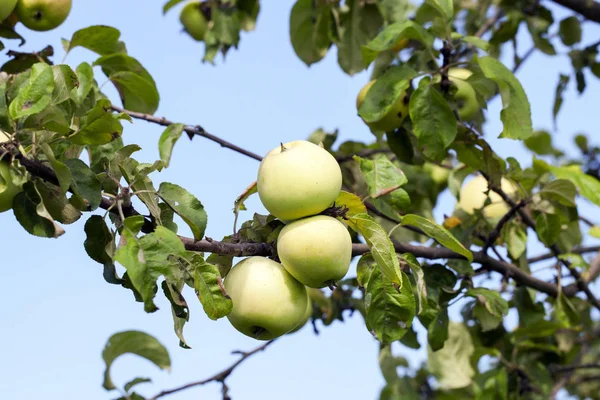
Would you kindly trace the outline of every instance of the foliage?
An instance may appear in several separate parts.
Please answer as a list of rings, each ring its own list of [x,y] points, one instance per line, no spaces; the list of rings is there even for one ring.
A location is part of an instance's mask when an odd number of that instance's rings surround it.
[[[591,74],[600,78],[597,43],[586,45],[579,14],[554,22],[551,10],[536,0],[511,2],[428,0],[419,5],[401,1],[363,1],[297,0],[290,9],[289,38],[297,58],[308,66],[320,62],[334,46],[341,71],[351,76],[370,67],[377,84],[368,92],[359,113],[366,121],[377,121],[406,90],[410,114],[395,131],[375,132],[363,142],[337,142],[337,134],[318,130],[308,137],[336,156],[343,173],[343,190],[334,204],[335,214],[352,231],[354,256],[358,256],[356,277],[347,277],[332,288],[312,291],[313,322],[326,326],[345,319],[344,311],[360,311],[367,329],[381,344],[379,363],[386,382],[379,399],[415,398],[531,399],[548,398],[563,389],[576,398],[600,398],[600,343],[599,303],[590,287],[600,274],[600,266],[582,255],[599,249],[581,247],[587,235],[600,238],[600,228],[578,212],[582,199],[600,207],[600,150],[581,134],[574,138],[581,155],[571,158],[554,146],[552,133],[534,130],[528,98],[515,73],[528,56],[516,56],[512,68],[499,61],[500,54],[516,40],[520,25],[526,26],[536,50],[558,58],[557,44],[568,48],[573,74],[558,76],[553,114],[557,119],[572,75],[581,94]],[[8,135],[0,144],[1,163],[10,163],[10,177],[0,177],[0,197],[5,192],[7,178],[22,189],[12,200],[12,214],[25,230],[36,237],[61,237],[68,225],[86,217],[84,247],[91,259],[102,265],[106,282],[130,291],[148,314],[158,310],[154,298],[163,295],[170,301],[176,337],[182,347],[190,348],[182,333],[189,320],[188,303],[195,295],[210,319],[224,318],[231,310],[231,300],[223,285],[234,256],[262,255],[276,259],[276,240],[283,223],[270,215],[255,214],[236,230],[246,199],[257,191],[252,183],[234,202],[234,234],[217,241],[205,237],[208,217],[200,200],[178,183],[154,183],[155,176],[169,166],[172,152],[183,132],[202,135],[202,130],[152,116],[161,101],[156,83],[140,61],[130,55],[116,28],[98,25],[79,30],[61,44],[66,52],[82,46],[96,55],[78,66],[52,63],[52,46],[34,54],[9,51],[0,76],[0,129]],[[201,6],[210,26],[204,38],[205,62],[241,45],[241,31],[253,30],[260,10],[259,0],[204,1]],[[480,209],[471,215],[458,208],[442,221],[435,221],[433,210],[441,193],[447,189],[456,197],[464,179],[480,173],[511,208],[503,218],[487,221]],[[142,356],[163,369],[171,367],[167,350],[146,332],[128,331],[111,336],[102,354],[106,364],[104,388],[115,389],[108,370],[117,357],[127,352]],[[160,160],[135,160],[139,145],[124,145],[121,137],[135,118],[167,126],[158,140]],[[448,78],[448,68],[459,66],[474,72],[464,83],[474,88],[481,110],[473,120],[460,120],[455,87]],[[522,143],[532,152],[530,166],[496,155],[485,135]],[[403,375],[397,372],[407,361],[392,353],[392,343],[428,350],[428,363]],[[502,132],[485,132],[486,103],[500,96]],[[547,281],[531,270],[533,263],[554,259],[556,280]],[[93,67],[98,67],[118,92],[120,104],[103,94]],[[548,256],[527,258],[527,242],[538,240],[548,248]],[[6,43],[24,39],[7,19],[0,32]],[[123,387],[124,398],[144,399],[131,388],[150,379],[136,378]],[[499,188],[502,176],[519,185],[515,197],[508,196]],[[450,321],[447,310],[461,299],[463,321]],[[446,178],[436,181],[427,164],[449,170]],[[511,310],[518,315],[519,325],[510,329],[504,321]],[[177,219],[188,226],[194,237],[180,237]],[[415,327],[427,330],[427,344],[416,339]],[[169,0],[162,8],[166,14],[183,0]],[[223,382],[237,364],[209,381]],[[125,267],[125,274],[117,275],[116,262]],[[580,222],[592,226],[587,233]]]

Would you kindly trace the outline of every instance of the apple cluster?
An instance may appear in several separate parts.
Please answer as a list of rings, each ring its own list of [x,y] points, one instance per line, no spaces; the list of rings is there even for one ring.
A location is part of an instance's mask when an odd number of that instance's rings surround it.
[[[0,3],[0,21],[6,21],[13,27],[18,21],[28,28],[35,31],[48,31],[56,28],[64,22],[70,13],[72,5],[72,0],[2,0]]]
[[[278,236],[276,246],[279,263],[268,258],[257,256],[246,258],[234,266],[224,280],[224,285],[234,305],[228,317],[232,325],[243,334],[261,340],[269,340],[300,329],[312,315],[312,304],[308,291],[333,285],[345,276],[348,271],[352,255],[352,240],[346,225],[334,217],[320,214],[333,205],[340,192],[342,184],[342,174],[338,163],[332,155],[322,147],[307,141],[300,140],[283,144],[272,150],[263,158],[258,171],[257,189],[261,202],[269,212],[285,224]]]

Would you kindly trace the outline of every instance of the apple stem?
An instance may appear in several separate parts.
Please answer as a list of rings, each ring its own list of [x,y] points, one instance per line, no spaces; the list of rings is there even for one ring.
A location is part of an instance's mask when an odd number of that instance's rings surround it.
[[[327,286],[331,289],[330,290],[334,291],[337,287],[336,282],[332,280],[333,281],[329,281]]]
[[[281,150],[281,152],[283,152],[287,150],[288,149],[284,146],[282,142],[280,142]]]

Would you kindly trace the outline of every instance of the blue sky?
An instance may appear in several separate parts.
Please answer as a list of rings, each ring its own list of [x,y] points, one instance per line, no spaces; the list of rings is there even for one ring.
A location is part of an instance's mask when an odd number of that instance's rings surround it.
[[[229,351],[251,349],[259,343],[234,331],[226,319],[214,322],[205,316],[192,291],[184,292],[191,306],[191,322],[185,327],[185,336],[193,350],[180,349],[174,332],[168,302],[158,295],[159,312],[147,315],[127,290],[103,282],[101,266],[88,258],[82,245],[84,218],[66,228],[67,233],[57,240],[36,238],[23,231],[10,212],[0,214],[0,241],[2,248],[3,289],[0,293],[1,344],[0,393],[6,399],[106,399],[118,397],[116,392],[107,393],[101,386],[104,365],[100,353],[110,334],[129,329],[143,330],[157,337],[168,349],[172,358],[172,373],[163,372],[133,356],[123,356],[113,366],[112,379],[120,385],[137,376],[149,376],[155,382],[138,387],[146,395],[210,376],[231,364],[236,358]],[[340,142],[347,140],[371,141],[373,136],[357,116],[354,104],[357,91],[368,81],[368,72],[349,77],[337,66],[335,49],[320,63],[308,68],[294,54],[290,44],[288,19],[292,1],[264,1],[255,33],[244,34],[239,51],[230,51],[225,62],[219,57],[217,66],[200,63],[204,49],[181,32],[177,9],[163,17],[161,1],[133,0],[96,2],[75,0],[70,17],[58,30],[37,34],[19,27],[28,40],[22,51],[36,51],[52,43],[58,63],[64,55],[59,39],[70,38],[75,30],[94,24],[106,24],[120,29],[130,54],[140,60],[156,80],[162,101],[156,114],[176,121],[201,125],[210,132],[262,155],[281,142],[306,138],[314,129],[340,130]],[[309,327],[276,343],[267,351],[245,362],[229,379],[230,393],[236,400],[328,398],[375,399],[384,383],[377,365],[377,343],[366,330],[360,315],[322,329],[317,338]],[[198,137],[190,142],[183,136],[175,149],[171,167],[153,176],[156,185],[165,180],[184,186],[202,201],[209,215],[207,235],[217,239],[231,232],[233,199],[255,178],[258,163]],[[550,58],[536,53],[517,74],[531,100],[534,128],[552,129],[551,110],[558,72],[570,73],[568,57]],[[573,151],[572,133],[594,133],[598,125],[598,81],[590,75],[585,97],[579,97],[571,84],[553,136],[555,141]],[[138,160],[150,162],[158,158],[157,142],[163,128],[139,121],[125,127],[124,141],[142,145]],[[498,98],[489,106],[487,138],[500,155],[515,157],[527,166],[531,159],[520,142],[494,139],[501,130],[499,119],[500,103]],[[213,384],[170,397],[174,399],[220,398],[220,385]],[[74,67],[81,61],[93,62],[94,55],[83,49],[75,49],[65,61]],[[440,200],[436,215],[452,212],[455,200],[446,193]],[[594,41],[600,32],[596,26],[585,24],[584,43]],[[242,217],[265,211],[255,197],[246,204],[250,210]],[[413,366],[422,358],[422,352],[408,352],[399,346],[394,351],[411,357]],[[528,36],[521,34],[520,54],[530,47]],[[555,7],[555,19],[569,14]],[[106,91],[117,101],[114,90],[106,84]],[[531,254],[541,251],[533,244]],[[7,47],[15,49],[16,42],[10,42]],[[564,54],[567,50],[559,45],[557,49]]]

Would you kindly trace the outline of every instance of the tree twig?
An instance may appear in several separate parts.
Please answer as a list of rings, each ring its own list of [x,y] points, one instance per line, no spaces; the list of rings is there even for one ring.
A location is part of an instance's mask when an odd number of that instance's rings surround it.
[[[255,354],[264,350],[275,341],[275,339],[269,341],[262,345],[248,352],[234,351],[233,354],[240,354],[241,358],[224,370],[204,380],[193,382],[171,389],[162,391],[148,400],[156,400],[162,397],[195,387],[204,385],[211,382],[219,382],[225,386],[225,381],[236,368],[247,359]]]
[[[199,125],[194,126],[190,125],[185,125],[184,130],[191,139],[195,135],[203,137],[217,143],[223,147],[228,148],[241,154],[245,155],[258,161],[262,160],[262,156],[245,149],[214,135],[207,132],[204,128]],[[157,124],[163,126],[169,126],[175,123],[163,117],[158,117],[148,114],[128,110],[112,105],[111,107],[113,111],[126,114],[134,118]]]
[[[576,248],[570,251],[570,253],[578,254],[582,254],[600,251],[600,246],[588,246],[586,247],[582,247]],[[555,257],[555,253],[547,253],[537,256],[528,258],[527,261],[530,264],[550,259]]]
[[[526,205],[526,200],[521,200],[510,209],[509,212],[504,215],[497,224],[494,229],[489,235],[486,240],[483,247],[483,252],[486,253],[489,248],[493,245],[500,235],[502,229],[506,223],[507,223],[517,214],[518,210]]]

